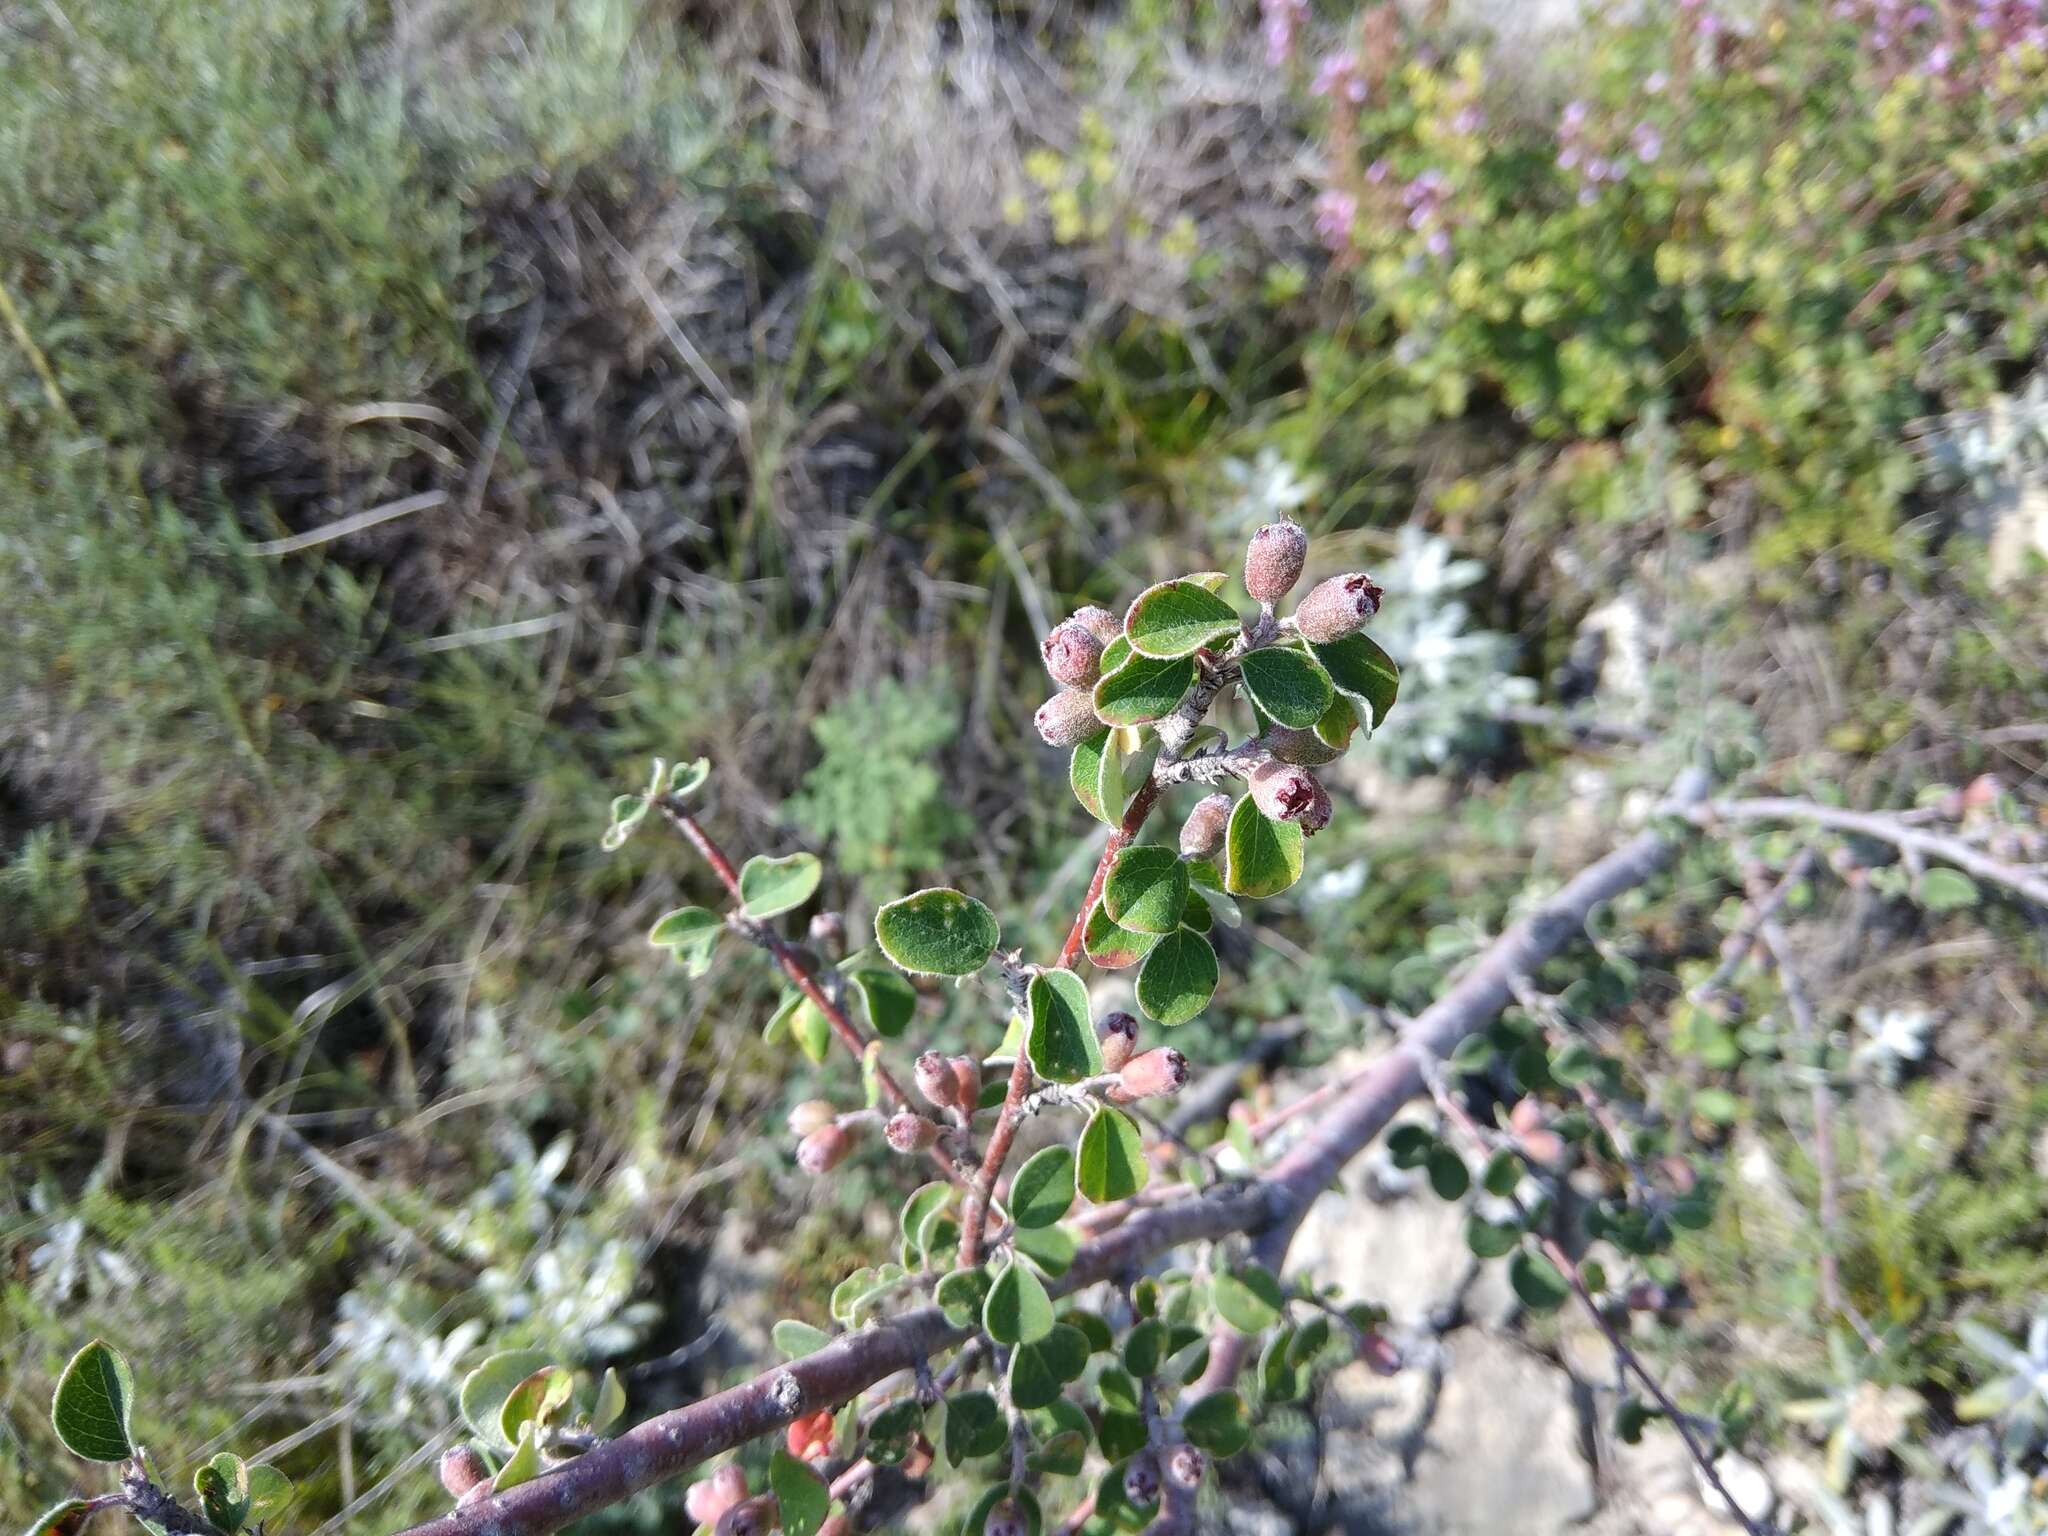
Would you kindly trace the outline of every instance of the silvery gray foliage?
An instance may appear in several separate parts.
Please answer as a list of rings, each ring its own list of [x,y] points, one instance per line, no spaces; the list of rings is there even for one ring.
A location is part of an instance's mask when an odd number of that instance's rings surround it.
[[[1410,776],[1440,769],[1461,755],[1489,750],[1499,733],[1498,716],[1505,707],[1532,703],[1538,694],[1534,680],[1513,674],[1517,645],[1507,634],[1474,628],[1469,607],[1455,596],[1484,578],[1486,568],[1480,561],[1457,558],[1451,542],[1411,524],[1400,530],[1397,557],[1377,574],[1387,596],[1374,632],[1402,668],[1403,727],[1399,732],[1376,734],[1370,747],[1377,760],[1392,771]]]
[[[1925,1059],[1938,1021],[1926,1009],[1864,1006],[1857,1009],[1854,1017],[1862,1038],[1851,1053],[1851,1066],[1869,1072],[1887,1086],[1893,1086],[1910,1068]]]
[[[2048,468],[2048,373],[2037,372],[2029,377],[2016,394],[1995,396],[1981,408],[1950,413],[1927,422],[1918,442],[1931,482],[1944,489],[1963,489],[1980,498],[1990,498],[2018,478]]]

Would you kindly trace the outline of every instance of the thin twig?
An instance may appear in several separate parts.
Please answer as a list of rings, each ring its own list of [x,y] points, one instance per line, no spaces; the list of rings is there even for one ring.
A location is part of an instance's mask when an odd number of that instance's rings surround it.
[[[1794,888],[1808,877],[1816,860],[1812,848],[1804,848],[1796,855],[1774,887],[1760,900],[1751,902],[1737,926],[1723,941],[1717,968],[1687,995],[1694,1004],[1702,1005],[1736,973],[1754,945],[1762,928],[1772,922]]]

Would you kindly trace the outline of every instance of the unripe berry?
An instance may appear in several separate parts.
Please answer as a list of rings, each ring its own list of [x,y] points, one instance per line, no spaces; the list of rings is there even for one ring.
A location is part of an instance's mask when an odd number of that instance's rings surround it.
[[[951,1063],[956,1082],[956,1102],[965,1113],[972,1115],[979,1105],[982,1082],[982,1067],[974,1057],[964,1055],[953,1058]]]
[[[815,1130],[801,1140],[796,1151],[796,1161],[802,1170],[813,1175],[823,1175],[842,1162],[853,1146],[853,1136],[841,1125],[834,1123]]]
[[[1025,1536],[1027,1525],[1023,1515],[1014,1501],[1006,1499],[997,1503],[990,1512],[982,1526],[982,1536]]]
[[[931,1121],[909,1110],[904,1110],[891,1117],[885,1127],[884,1136],[891,1149],[901,1154],[913,1154],[926,1151],[937,1142],[940,1132],[939,1127]]]
[[[1104,726],[1095,713],[1090,692],[1073,687],[1058,693],[1041,705],[1034,716],[1034,725],[1047,745],[1058,748],[1070,748],[1103,730]]]
[[[1199,1485],[1206,1471],[1206,1462],[1202,1452],[1195,1446],[1184,1444],[1174,1447],[1167,1457],[1167,1476],[1184,1488],[1195,1488]]]
[[[1394,1344],[1379,1332],[1367,1332],[1361,1338],[1358,1348],[1358,1356],[1376,1375],[1393,1376],[1401,1370],[1403,1362],[1399,1351]]]
[[[1100,660],[1105,643],[1083,625],[1071,618],[1055,626],[1041,641],[1041,651],[1047,670],[1055,682],[1069,688],[1089,688],[1099,679],[1101,672]]]
[[[920,1093],[934,1106],[943,1109],[959,1105],[959,1080],[950,1060],[937,1051],[926,1051],[915,1060],[912,1077]]]
[[[1233,802],[1228,794],[1217,792],[1204,797],[1192,808],[1184,822],[1179,835],[1179,852],[1183,858],[1200,858],[1209,856],[1222,844]]]
[[[1378,612],[1382,591],[1365,573],[1352,573],[1330,578],[1314,587],[1297,607],[1293,616],[1297,632],[1305,639],[1315,643],[1330,643],[1354,633]]]
[[[1098,640],[1104,647],[1123,634],[1123,623],[1116,615],[1098,606],[1085,606],[1074,613],[1068,622],[1079,624]]]
[[[1097,1023],[1098,1039],[1105,1070],[1112,1072],[1120,1071],[1130,1060],[1134,1052],[1139,1027],[1137,1019],[1129,1012],[1118,1010],[1107,1014]]]
[[[1341,754],[1339,750],[1327,744],[1311,730],[1290,728],[1276,723],[1269,726],[1258,740],[1276,758],[1287,764],[1307,767],[1320,766],[1336,760]]]
[[[481,1454],[471,1445],[458,1445],[447,1450],[440,1459],[438,1466],[440,1480],[448,1493],[459,1498],[481,1484],[488,1483],[490,1472]]]
[[[1150,1451],[1144,1451],[1132,1457],[1128,1464],[1124,1478],[1124,1494],[1132,1504],[1144,1507],[1155,1505],[1158,1501],[1160,1492],[1160,1477],[1156,1459]]]
[[[1244,574],[1246,588],[1252,598],[1262,603],[1276,602],[1292,588],[1302,573],[1308,548],[1308,536],[1298,524],[1284,520],[1263,526],[1254,532],[1248,544]]]
[[[1251,795],[1260,812],[1276,820],[1300,820],[1314,808],[1318,786],[1312,774],[1301,768],[1275,761],[1267,761],[1253,771],[1248,780]]]
[[[728,1512],[747,1500],[746,1473],[735,1463],[728,1462],[717,1468],[709,1477],[691,1485],[685,1496],[685,1513],[700,1525],[715,1525]]]
[[[822,1099],[802,1101],[790,1111],[786,1123],[791,1135],[801,1139],[835,1122],[838,1112],[832,1104]]]
[[[1312,779],[1316,796],[1310,808],[1299,820],[1305,835],[1312,836],[1326,827],[1333,816],[1333,805],[1327,790],[1320,781]]]
[[[830,953],[839,953],[845,948],[845,919],[839,912],[827,910],[816,913],[809,922],[809,935],[813,943]]]
[[[803,1460],[817,1459],[830,1453],[835,1430],[832,1412],[828,1409],[822,1409],[791,1421],[786,1433],[786,1444],[791,1455]]]
[[[1108,1088],[1106,1095],[1114,1103],[1126,1103],[1145,1098],[1177,1093],[1185,1084],[1189,1075],[1189,1066],[1183,1054],[1170,1047],[1159,1047],[1133,1057],[1120,1070],[1117,1081]]]

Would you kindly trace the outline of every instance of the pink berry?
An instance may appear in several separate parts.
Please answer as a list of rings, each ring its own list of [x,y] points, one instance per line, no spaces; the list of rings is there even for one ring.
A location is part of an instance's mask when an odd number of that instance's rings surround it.
[[[1314,587],[1298,606],[1294,615],[1295,627],[1303,638],[1317,644],[1330,643],[1354,633],[1377,614],[1382,596],[1381,589],[1364,573],[1352,573],[1330,578]]]
[[[1123,634],[1123,624],[1116,615],[1100,607],[1088,606],[1076,611],[1067,622],[1081,625],[1105,647]]]
[[[1255,531],[1248,543],[1244,575],[1245,584],[1250,597],[1262,603],[1275,602],[1293,588],[1302,573],[1308,549],[1308,536],[1298,524],[1284,520],[1263,526]]]
[[[801,1170],[813,1175],[822,1175],[840,1164],[852,1148],[854,1137],[843,1127],[835,1122],[812,1132],[801,1140],[796,1151],[796,1160]]]
[[[1104,726],[1095,713],[1090,693],[1080,688],[1069,688],[1055,695],[1039,707],[1034,718],[1034,724],[1046,745],[1058,748],[1069,748],[1101,732]]]
[[[1120,1071],[1132,1057],[1138,1033],[1138,1020],[1129,1012],[1118,1010],[1105,1015],[1097,1024],[1098,1038],[1105,1069],[1112,1072]]]
[[[1179,852],[1183,858],[1200,858],[1209,856],[1221,845],[1232,807],[1231,796],[1219,792],[1206,796],[1193,807],[1184,822],[1179,835]]]
[[[1101,675],[1101,657],[1105,643],[1083,625],[1070,618],[1056,626],[1043,638],[1041,652],[1048,672],[1054,681],[1065,687],[1090,688]]]
[[[937,1051],[927,1051],[918,1057],[913,1067],[913,1077],[919,1091],[933,1106],[943,1109],[959,1105],[959,1083],[950,1060]]]
[[[708,1477],[692,1485],[685,1495],[685,1513],[700,1525],[715,1525],[728,1512],[746,1500],[747,1488],[744,1471],[736,1464],[728,1462],[720,1466]]]
[[[939,1137],[939,1127],[931,1121],[906,1109],[891,1117],[885,1127],[884,1136],[892,1150],[905,1155],[926,1151],[935,1144]]]
[[[1185,1084],[1189,1075],[1189,1065],[1183,1054],[1171,1047],[1160,1047],[1132,1057],[1121,1069],[1116,1083],[1109,1088],[1106,1095],[1112,1102],[1127,1103],[1140,1099],[1177,1093]]]
[[[490,1480],[490,1472],[481,1454],[471,1445],[459,1445],[449,1449],[440,1458],[438,1469],[440,1480],[448,1493],[458,1498]]]
[[[1253,771],[1249,778],[1250,793],[1258,809],[1270,818],[1286,821],[1300,821],[1314,810],[1319,787],[1314,776],[1302,768],[1276,761],[1267,761]]]

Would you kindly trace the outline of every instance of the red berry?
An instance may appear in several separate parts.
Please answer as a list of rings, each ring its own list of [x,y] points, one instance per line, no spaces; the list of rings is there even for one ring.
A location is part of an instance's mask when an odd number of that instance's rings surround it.
[[[796,1153],[796,1160],[800,1168],[809,1174],[820,1175],[830,1171],[843,1161],[853,1145],[853,1136],[841,1125],[833,1123],[813,1131],[799,1142]]]
[[[746,1473],[736,1464],[728,1462],[717,1468],[709,1477],[691,1485],[685,1496],[685,1510],[689,1517],[701,1525],[715,1525],[728,1512],[747,1499]]]
[[[447,1492],[458,1498],[490,1480],[490,1472],[481,1454],[471,1445],[458,1445],[447,1450],[440,1459],[438,1466],[439,1477]]]
[[[1076,611],[1068,622],[1081,625],[1105,647],[1123,634],[1123,624],[1115,614],[1096,606],[1086,606]]]
[[[937,1051],[927,1051],[917,1058],[913,1067],[913,1078],[920,1093],[934,1106],[943,1109],[959,1105],[959,1082],[950,1060]]]
[[[1193,807],[1184,822],[1179,837],[1179,852],[1183,858],[1198,858],[1210,856],[1220,846],[1224,836],[1232,806],[1231,796],[1219,792],[1206,796]]]
[[[1333,808],[1330,796],[1320,781],[1312,779],[1316,796],[1310,808],[1299,820],[1305,834],[1312,836],[1327,826],[1333,814]]]
[[[1267,816],[1277,820],[1300,820],[1313,810],[1319,787],[1312,774],[1303,769],[1277,761],[1269,761],[1260,765],[1249,777],[1250,792],[1256,806]]]
[[[1106,1095],[1112,1102],[1126,1103],[1145,1098],[1177,1093],[1185,1084],[1189,1075],[1189,1064],[1181,1052],[1169,1047],[1159,1047],[1131,1058],[1119,1072],[1117,1082],[1109,1088]]]
[[[1300,526],[1290,521],[1281,521],[1263,526],[1254,532],[1248,544],[1244,576],[1247,591],[1254,600],[1264,603],[1277,601],[1293,587],[1302,573],[1308,548],[1308,537]]]
[[[1382,595],[1381,589],[1364,573],[1352,573],[1330,578],[1314,587],[1297,607],[1294,616],[1295,629],[1303,638],[1315,643],[1330,643],[1354,633],[1377,613]]]
[[[1138,1033],[1138,1020],[1129,1012],[1118,1010],[1105,1015],[1097,1024],[1098,1038],[1105,1068],[1109,1072],[1120,1071],[1132,1057]]]
[[[1079,688],[1069,688],[1044,701],[1034,716],[1034,725],[1047,745],[1058,748],[1069,748],[1101,732],[1105,727],[1095,714],[1091,694]]]
[[[911,1111],[904,1110],[891,1117],[884,1129],[885,1139],[892,1150],[906,1155],[926,1151],[936,1143],[940,1135],[939,1127],[931,1121]]]
[[[1084,626],[1070,618],[1056,626],[1041,641],[1041,652],[1048,672],[1054,681],[1066,687],[1091,688],[1101,675],[1100,661],[1105,643]]]
[[[796,1418],[787,1428],[786,1443],[790,1454],[804,1460],[816,1459],[829,1454],[835,1433],[833,1415],[829,1408]]]
[[[952,1059],[951,1065],[956,1079],[956,1101],[962,1110],[971,1116],[979,1105],[982,1082],[982,1071],[980,1063],[971,1056],[960,1056]]]

